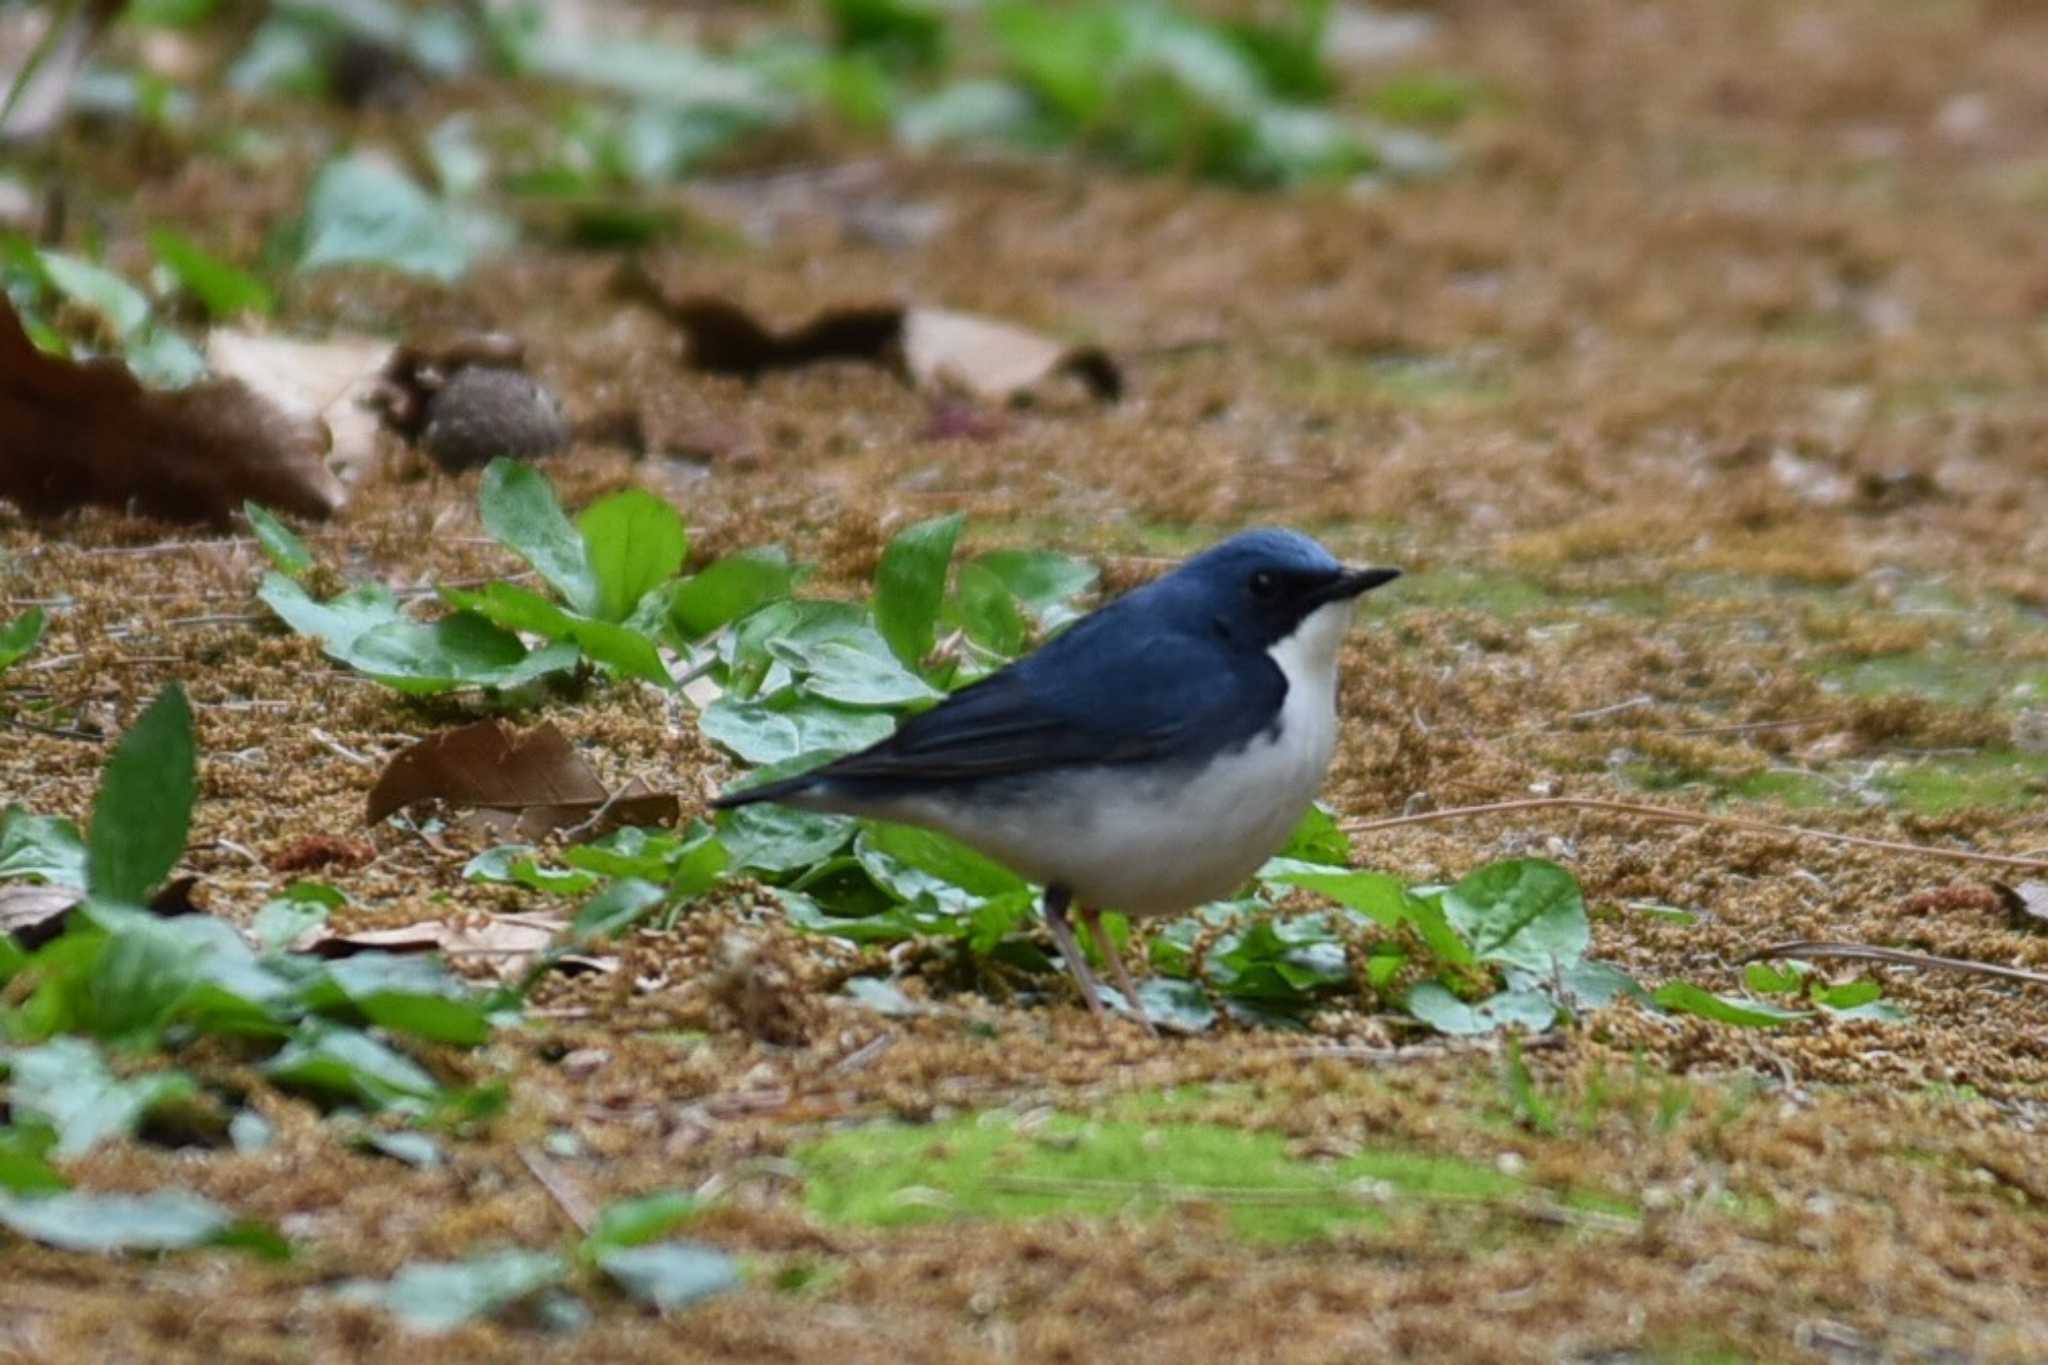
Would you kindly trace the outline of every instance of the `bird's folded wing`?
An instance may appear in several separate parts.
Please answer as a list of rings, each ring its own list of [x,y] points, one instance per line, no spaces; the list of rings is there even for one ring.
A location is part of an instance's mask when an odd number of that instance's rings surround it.
[[[1271,723],[1285,694],[1286,680],[1267,657],[1232,657],[1201,642],[1174,639],[1132,642],[1143,646],[1081,652],[1058,649],[1065,637],[1042,653],[957,693],[942,704],[909,720],[890,739],[819,769],[816,776],[842,780],[968,781],[1070,767],[1164,760],[1240,743]]]

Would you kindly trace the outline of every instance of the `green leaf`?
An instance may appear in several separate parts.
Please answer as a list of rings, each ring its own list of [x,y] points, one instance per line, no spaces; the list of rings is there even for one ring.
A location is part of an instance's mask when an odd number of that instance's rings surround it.
[[[450,603],[471,611],[506,630],[526,631],[573,644],[581,653],[628,676],[638,677],[668,688],[674,683],[653,641],[632,628],[573,613],[520,586],[501,581],[490,583],[481,591],[442,589],[441,596]]]
[[[1859,979],[1844,984],[1817,989],[1811,994],[1815,1004],[1837,1012],[1853,1010],[1880,999],[1882,995],[1882,986],[1874,980]]]
[[[335,888],[321,883],[295,882],[260,907],[250,925],[250,933],[267,950],[282,950],[303,935],[325,924],[331,910],[346,904],[346,897]]]
[[[499,457],[487,467],[480,486],[479,505],[482,522],[491,535],[523,557],[563,598],[572,609],[587,616],[596,615],[602,592],[584,537],[564,514],[552,488],[544,476],[527,463]]]
[[[160,1190],[144,1195],[67,1192],[39,1195],[0,1195],[0,1222],[22,1237],[67,1250],[96,1252],[176,1250],[226,1242],[238,1231],[230,1214],[209,1200],[179,1190]]]
[[[1691,983],[1669,982],[1655,990],[1651,997],[1656,1005],[1720,1022],[1750,1027],[1771,1027],[1809,1017],[1807,1012],[1764,1003],[1717,995]]]
[[[33,607],[12,621],[0,626],[0,672],[26,656],[39,641],[45,628],[46,618],[42,607]]]
[[[146,236],[152,250],[179,282],[217,320],[231,320],[246,313],[269,314],[274,310],[274,299],[269,289],[252,275],[205,251],[185,236],[168,229],[151,229]]]
[[[1417,917],[1417,902],[1403,883],[1388,874],[1366,870],[1347,870],[1285,857],[1271,858],[1259,873],[1261,880],[1272,884],[1301,887],[1326,896],[1391,930]]]
[[[786,553],[779,545],[742,551],[716,561],[677,587],[668,602],[669,619],[679,635],[686,640],[700,639],[767,603],[790,594],[796,575]]]
[[[197,1089],[191,1078],[175,1071],[156,1072],[121,1080],[108,1070],[97,1048],[80,1037],[59,1037],[39,1046],[10,1049],[0,1055],[9,1072],[8,1099],[15,1120],[27,1119],[47,1125],[57,1133],[55,1156],[67,1159],[81,1156],[109,1137],[131,1135],[145,1116],[158,1105],[195,1096]]]
[[[376,265],[449,283],[465,274],[478,250],[461,217],[426,193],[395,166],[370,156],[350,155],[330,162],[318,173],[309,192],[298,269],[305,272],[338,265]]]
[[[1198,983],[1155,976],[1137,983],[1139,1006],[1146,1017],[1156,1023],[1185,1034],[1205,1032],[1214,1026],[1218,1015]]]
[[[445,1333],[473,1319],[486,1316],[562,1282],[568,1267],[559,1255],[508,1249],[471,1257],[463,1262],[414,1264],[404,1267],[388,1282],[353,1282],[343,1287],[342,1295],[350,1301],[378,1306],[392,1313],[408,1330],[425,1334]]]
[[[328,964],[321,985],[308,988],[306,998],[310,1008],[331,1009],[339,996],[368,1022],[394,1033],[463,1046],[475,1046],[487,1040],[491,1029],[486,1005],[439,963],[429,958],[365,952]]]
[[[434,1099],[440,1087],[419,1065],[359,1030],[328,1024],[307,1024],[262,1069],[276,1084],[340,1101],[356,1101],[377,1109],[403,1099]]]
[[[434,1169],[444,1165],[445,1158],[439,1144],[431,1137],[422,1133],[406,1131],[393,1132],[370,1131],[360,1134],[357,1140],[361,1146],[419,1169]]]
[[[1099,569],[1086,561],[1051,551],[1022,550],[996,550],[976,557],[973,563],[995,575],[1024,606],[1039,618],[1041,625],[1050,628],[1079,614],[1072,606],[1073,599],[1093,589],[1099,578]]]
[[[261,505],[253,501],[244,501],[243,511],[261,548],[277,570],[296,581],[302,581],[315,565],[312,555],[301,539],[286,525]]]
[[[1443,911],[1480,959],[1542,973],[1564,969],[1582,960],[1591,940],[1589,922],[1579,886],[1565,869],[1541,859],[1517,859],[1492,863],[1466,876],[1442,896]]]
[[[1762,994],[1796,994],[1802,992],[1809,969],[1802,963],[1789,962],[1781,966],[1773,963],[1758,961],[1745,966],[1745,984],[1752,990]]]
[[[866,822],[861,835],[866,844],[909,866],[982,898],[1028,890],[1028,884],[1011,870],[944,834],[912,826],[881,822]]]
[[[581,653],[572,641],[529,652],[517,636],[472,611],[460,611],[428,626],[405,617],[388,589],[372,584],[360,585],[325,603],[312,599],[301,586],[279,573],[267,573],[257,595],[289,625],[320,640],[328,655],[405,694],[429,694],[469,687],[511,688],[574,667]]]
[[[32,815],[20,807],[10,806],[0,811],[0,879],[31,878],[55,884],[83,888],[86,878],[86,849],[75,824],[63,818]]]
[[[90,828],[86,887],[97,899],[140,905],[183,854],[196,790],[196,760],[190,710],[180,685],[171,682],[120,742],[105,769]]]
[[[1558,1006],[1548,996],[1536,991],[1504,991],[1476,1004],[1464,1002],[1439,982],[1427,981],[1414,986],[1405,1005],[1412,1016],[1446,1034],[1467,1035],[1488,1033],[1514,1025],[1536,1030],[1548,1028],[1557,1018]]]
[[[204,357],[193,344],[180,335],[164,327],[152,326],[128,339],[123,348],[123,359],[139,381],[162,390],[188,387],[204,377],[207,367]]]
[[[734,868],[778,872],[807,868],[838,852],[854,835],[858,823],[850,817],[815,813],[763,802],[724,812],[719,817],[720,840],[731,854]]]
[[[0,1191],[16,1194],[42,1194],[67,1188],[67,1181],[45,1157],[56,1141],[56,1133],[47,1126],[28,1123],[17,1115],[10,1124],[0,1127]]]
[[[955,596],[949,614],[976,644],[1005,658],[1014,657],[1022,650],[1029,634],[1029,628],[1018,602],[1000,577],[982,565],[971,562],[962,565],[957,576]]]
[[[713,1248],[684,1243],[659,1243],[651,1245],[628,1247],[606,1247],[595,1255],[599,1268],[629,1294],[663,1311],[677,1309],[740,1286],[739,1264],[728,1254]]]
[[[1335,815],[1322,803],[1315,803],[1307,810],[1277,857],[1296,861],[1341,868],[1348,868],[1352,852],[1349,838],[1338,825]]]
[[[597,585],[591,615],[613,623],[624,621],[646,593],[676,576],[687,554],[687,533],[681,518],[668,503],[640,489],[626,489],[602,499],[585,510],[576,522],[585,544],[586,561]]]
[[[937,700],[944,696],[898,660],[872,631],[848,638],[809,642],[781,639],[769,641],[768,652],[798,673],[805,691],[811,695],[855,706],[895,707]]]
[[[701,712],[698,723],[704,736],[752,765],[780,763],[807,754],[853,752],[885,739],[895,731],[897,721],[887,712],[852,708],[820,699],[791,696],[766,703],[721,697]]]
[[[52,285],[74,303],[98,315],[116,336],[124,339],[138,334],[150,320],[152,310],[146,296],[121,276],[100,266],[55,251],[43,250],[39,253],[45,275]]]
[[[584,1245],[587,1252],[636,1246],[655,1241],[698,1213],[703,1206],[693,1195],[679,1191],[659,1191],[648,1195],[618,1200],[602,1209]]]
[[[907,526],[886,545],[877,571],[873,608],[877,627],[898,660],[911,670],[919,670],[934,644],[947,573],[954,546],[966,518],[962,513]]]
[[[635,925],[664,900],[667,894],[662,887],[636,878],[624,878],[612,882],[578,911],[571,924],[571,936],[577,943],[588,943],[616,936]]]

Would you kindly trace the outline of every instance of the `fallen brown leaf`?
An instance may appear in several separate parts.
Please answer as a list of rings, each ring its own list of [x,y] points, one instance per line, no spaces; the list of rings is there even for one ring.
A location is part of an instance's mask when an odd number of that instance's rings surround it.
[[[11,936],[22,950],[32,951],[60,935],[71,909],[83,899],[83,891],[67,886],[20,883],[0,886],[0,932]]]
[[[449,921],[432,920],[399,927],[338,933],[323,927],[312,929],[291,944],[291,950],[333,960],[369,951],[408,954],[438,951],[451,958],[479,959],[501,980],[518,979],[558,940],[567,923],[558,917],[535,915],[497,915]],[[600,960],[582,959],[570,966],[587,970],[610,970]]]
[[[204,522],[224,527],[247,498],[302,516],[324,518],[343,506],[346,494],[323,461],[329,435],[318,421],[290,417],[237,379],[213,379],[176,392],[147,390],[121,362],[106,358],[78,363],[44,354],[29,340],[11,303],[0,296],[0,451],[0,494],[33,515],[52,515],[88,505],[130,508],[170,520]]]
[[[612,795],[551,721],[525,732],[514,732],[494,718],[427,737],[392,758],[366,800],[366,821],[373,825],[401,809],[430,799],[476,809],[470,823],[494,834],[536,839],[557,831],[573,829],[592,838],[627,824],[655,825],[674,824],[681,810],[675,793],[654,793],[637,781]]]
[[[366,337],[338,336],[316,341],[216,329],[206,340],[207,365],[218,377],[238,379],[289,416],[324,422],[331,436],[326,464],[348,483],[359,482],[376,467],[382,417],[370,404],[384,368],[396,349],[390,341]]]
[[[697,369],[754,378],[768,370],[799,367],[828,360],[858,360],[885,366],[923,390],[964,393],[987,401],[1011,401],[1057,375],[1077,378],[1095,399],[1114,402],[1123,395],[1123,376],[1116,362],[1101,348],[1069,346],[1004,321],[943,309],[881,304],[830,309],[791,331],[773,332],[736,304],[710,295],[670,301],[641,268],[630,267],[619,277],[617,292],[657,310],[688,337],[690,364]]]

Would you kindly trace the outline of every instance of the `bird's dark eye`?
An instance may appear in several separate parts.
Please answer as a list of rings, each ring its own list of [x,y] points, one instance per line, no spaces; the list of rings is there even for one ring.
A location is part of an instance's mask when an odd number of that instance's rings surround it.
[[[1270,571],[1262,570],[1254,573],[1249,580],[1249,588],[1254,597],[1264,600],[1270,600],[1278,596],[1282,586],[1278,575]]]

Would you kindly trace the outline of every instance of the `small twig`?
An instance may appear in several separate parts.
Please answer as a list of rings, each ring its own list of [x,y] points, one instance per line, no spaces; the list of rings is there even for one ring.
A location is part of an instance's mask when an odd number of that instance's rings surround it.
[[[1593,709],[1568,714],[1565,719],[1569,725],[1610,715],[1626,712],[1655,704],[1655,698],[1648,694],[1640,694],[1622,701]]]
[[[27,732],[58,738],[95,743],[105,743],[106,736],[75,729],[40,725],[11,716],[1,717],[10,727]]]
[[[532,1176],[549,1195],[562,1213],[580,1234],[587,1237],[595,1224],[595,1212],[587,1201],[546,1157],[532,1147],[522,1146],[517,1150],[520,1159]]]
[[[347,761],[363,766],[375,766],[375,760],[370,757],[349,748],[319,727],[311,727],[308,732],[318,742]]]
[[[1737,960],[1735,966],[1762,960],[1782,958],[1810,959],[1829,958],[1867,960],[1920,968],[1954,971],[2048,986],[2048,975],[2014,967],[1854,943],[1821,941],[1793,941],[1759,949]]]
[[[1928,846],[1725,816],[1717,816],[1652,805],[1595,798],[1543,797],[1479,804],[1374,820],[1341,822],[1345,832],[1355,834],[1498,813],[1540,809],[1578,809],[1602,811],[1673,823],[1730,829],[1779,837],[1808,837],[1846,845],[1919,856],[2026,869],[2048,869],[2048,860]]]

